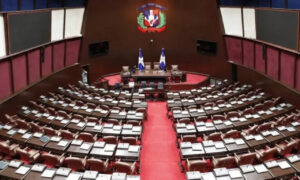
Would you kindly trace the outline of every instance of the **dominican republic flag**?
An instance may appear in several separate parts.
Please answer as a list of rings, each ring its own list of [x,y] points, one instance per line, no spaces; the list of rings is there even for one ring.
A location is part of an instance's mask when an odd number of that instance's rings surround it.
[[[141,48],[139,48],[139,52],[138,63],[138,69],[140,70],[144,70],[145,69],[144,64],[142,52]]]
[[[166,68],[165,53],[165,51],[163,47],[162,50],[160,58],[160,68],[161,70],[165,70]]]

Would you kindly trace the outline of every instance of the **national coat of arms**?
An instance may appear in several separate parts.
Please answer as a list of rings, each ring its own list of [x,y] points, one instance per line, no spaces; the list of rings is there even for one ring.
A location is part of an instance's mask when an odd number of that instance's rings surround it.
[[[166,27],[166,17],[164,12],[165,8],[157,4],[153,3],[149,3],[145,5],[142,5],[139,9],[138,7],[139,13],[139,14],[137,18],[138,28],[140,31],[145,33],[148,32],[162,32]]]

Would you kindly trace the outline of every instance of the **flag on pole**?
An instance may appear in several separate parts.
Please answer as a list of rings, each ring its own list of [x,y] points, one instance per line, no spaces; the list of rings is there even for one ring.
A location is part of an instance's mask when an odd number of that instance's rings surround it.
[[[165,50],[163,47],[162,50],[160,58],[160,68],[161,70],[165,70],[166,68],[165,54]]]
[[[140,70],[144,70],[145,69],[144,64],[142,52],[141,48],[139,48],[139,52],[138,63],[138,69]]]

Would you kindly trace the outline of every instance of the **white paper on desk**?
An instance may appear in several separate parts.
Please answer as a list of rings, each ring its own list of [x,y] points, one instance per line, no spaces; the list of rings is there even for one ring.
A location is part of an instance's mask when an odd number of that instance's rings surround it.
[[[69,123],[69,120],[62,120],[61,122],[62,124],[66,124]]]
[[[282,161],[278,162],[279,167],[282,169],[286,169],[291,167],[288,163],[288,162],[284,160],[285,161]]]
[[[225,138],[224,140],[225,144],[231,144],[235,142],[236,141],[232,138]]]
[[[243,173],[247,173],[255,171],[253,166],[250,164],[246,164],[248,165],[244,165],[240,166],[241,169]]]
[[[216,120],[212,122],[216,125],[221,124],[224,122],[221,120]]]
[[[190,124],[186,126],[187,131],[188,130],[192,130],[195,129],[194,125]]]
[[[81,122],[76,125],[79,127],[84,127],[85,125],[85,123],[83,122]]]
[[[52,178],[55,174],[55,170],[47,169],[41,174],[41,177]]]
[[[72,119],[71,122],[74,123],[79,123],[81,121],[77,119]]]
[[[49,120],[54,120],[56,118],[54,116],[50,116],[46,118]]]
[[[241,170],[236,169],[234,170],[229,171],[229,174],[231,178],[241,178],[242,176],[242,175],[240,171]]]
[[[246,143],[242,140],[244,139],[236,139],[235,142],[238,146],[239,145],[245,144]]]
[[[130,145],[128,149],[128,152],[138,152],[140,147],[141,146],[135,145]]]
[[[276,131],[272,131],[270,132],[272,136],[276,136],[281,135]]]
[[[27,133],[21,136],[23,137],[21,138],[28,139],[33,135],[31,133]]]
[[[271,134],[271,132],[269,131],[266,131],[262,132],[263,137],[264,136],[267,136]]]
[[[300,125],[300,123],[297,121],[290,123],[295,127]]]
[[[203,148],[201,143],[195,143],[193,144],[192,145],[192,150],[195,151],[203,151]]]
[[[95,125],[93,129],[97,130],[101,130],[102,128],[102,126],[100,125],[96,125],[96,127]]]
[[[254,166],[255,169],[257,173],[261,173],[266,172],[269,170],[262,164]]]
[[[85,171],[83,175],[83,178],[90,179],[96,179],[98,174],[98,171]]]
[[[123,129],[132,129],[133,125],[131,124],[124,124],[123,127]]]
[[[7,130],[9,130],[13,127],[9,125],[5,125],[3,128]]]
[[[27,133],[25,132],[27,131],[23,129],[19,129],[18,132],[18,133],[23,134]]]
[[[213,127],[214,126],[212,122],[208,122],[204,125],[207,127]]]
[[[234,122],[234,121],[238,121],[240,119],[237,117],[233,117],[229,119]]]
[[[18,174],[22,174],[23,175],[27,173],[30,169],[31,168],[24,166],[22,166],[18,168],[15,172]]]
[[[105,142],[103,141],[96,141],[93,146],[96,147],[102,148],[105,147]]]
[[[50,140],[56,142],[57,142],[61,140],[61,137],[56,136],[52,136]]]
[[[205,147],[214,146],[214,142],[211,140],[207,140],[209,141],[204,141],[202,142]]]
[[[119,143],[118,145],[118,149],[128,149],[129,147],[129,143]]]
[[[202,113],[204,113],[204,110],[202,109],[198,109],[197,112]]]
[[[37,132],[33,134],[33,136],[38,138],[42,137],[42,133],[39,133]]]
[[[293,127],[289,127],[286,129],[290,132],[293,132],[297,130]]]
[[[214,107],[211,109],[216,110],[214,111],[221,109],[218,107]]]
[[[91,127],[96,126],[96,122],[89,122],[88,121],[87,126]]]
[[[265,139],[260,135],[255,135],[254,137],[256,141],[259,141]]]
[[[91,145],[87,143],[83,143],[80,148],[80,149],[87,150],[91,147]]]
[[[190,142],[182,142],[181,141],[180,146],[181,149],[190,148],[192,147],[192,143]]]
[[[213,173],[211,172],[207,172],[209,173],[202,173],[202,179],[205,180],[216,180],[216,179]]]
[[[218,106],[221,108],[225,107],[225,104],[219,104]]]
[[[289,156],[288,159],[291,163],[293,163],[299,161],[300,159],[298,155],[291,155],[293,156]]]
[[[225,148],[224,144],[222,143],[224,142],[216,142],[214,143],[216,148],[218,149],[223,148]]]
[[[227,126],[232,125],[232,122],[230,121],[224,121],[224,124]]]
[[[106,144],[104,148],[104,151],[111,152],[115,150],[115,145],[110,144]]]
[[[213,170],[216,176],[218,177],[219,176],[223,176],[228,175],[228,171],[227,168],[216,168]]]
[[[37,164],[33,165],[31,169],[32,171],[41,172],[46,168],[46,166],[42,164]]]
[[[209,106],[208,106],[203,108],[206,110],[211,110],[213,108]]]
[[[233,105],[229,104],[224,105],[228,108],[233,107],[231,106]]]
[[[91,113],[89,112],[91,112],[94,110],[89,108],[84,111]]]
[[[276,160],[271,160],[273,161],[269,161],[265,163],[268,168],[272,168],[278,166],[278,164]]]
[[[62,140],[56,145],[64,147],[65,146],[68,144],[68,141],[64,140]]]
[[[81,179],[81,175],[82,176],[80,173],[72,172],[73,173],[69,174],[68,178],[65,180],[77,180]]]
[[[133,132],[140,132],[142,127],[140,126],[134,126],[132,129]]]
[[[13,160],[11,162],[10,160],[9,166],[12,167],[17,168],[21,166],[22,162],[21,161],[17,161]]]
[[[287,128],[284,126],[280,126],[276,128],[280,131],[283,131]]]
[[[63,117],[59,116],[57,116],[56,119],[59,120],[63,120]]]
[[[113,128],[113,130],[121,130],[122,127],[118,125],[114,125]]]
[[[111,123],[106,123],[105,125],[104,123],[104,128],[112,128],[114,125]]]
[[[252,115],[252,117],[256,119],[260,118],[260,115],[256,114]]]
[[[182,111],[181,113],[187,115],[185,114],[189,114],[188,111]]]
[[[83,142],[83,140],[74,140],[70,143],[73,145],[81,145]]]
[[[248,118],[252,118],[252,115],[251,114],[247,114],[246,113],[245,118],[250,119]]]
[[[66,176],[68,176],[70,174],[71,170],[72,169],[68,168],[60,167],[56,172],[57,175]]]

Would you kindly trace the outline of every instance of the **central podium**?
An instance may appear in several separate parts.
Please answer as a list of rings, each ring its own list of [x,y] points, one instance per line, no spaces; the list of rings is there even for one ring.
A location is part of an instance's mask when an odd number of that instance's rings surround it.
[[[139,81],[154,81],[167,82],[170,77],[171,77],[171,73],[170,71],[156,70],[139,70],[131,74],[131,76],[136,82]]]

